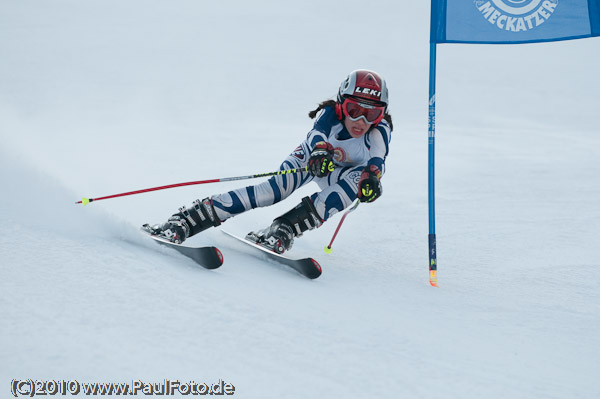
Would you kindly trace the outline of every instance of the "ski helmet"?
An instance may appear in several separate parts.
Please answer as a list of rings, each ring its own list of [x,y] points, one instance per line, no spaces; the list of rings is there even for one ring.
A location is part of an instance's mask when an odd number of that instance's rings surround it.
[[[388,90],[385,80],[376,72],[368,70],[356,70],[351,72],[341,84],[339,88],[337,99],[339,104],[342,104],[345,98],[352,98],[379,106],[385,106],[387,109],[388,101]]]

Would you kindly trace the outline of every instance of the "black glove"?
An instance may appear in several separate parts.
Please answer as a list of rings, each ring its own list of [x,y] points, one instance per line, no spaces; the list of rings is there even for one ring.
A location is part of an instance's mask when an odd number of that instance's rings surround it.
[[[381,175],[381,171],[375,165],[371,165],[364,168],[361,174],[360,179],[358,185],[358,197],[361,202],[370,202],[374,201],[381,196],[382,192],[382,187],[380,181]]]
[[[335,166],[333,162],[334,150],[333,146],[329,142],[322,141],[316,144],[311,153],[308,165],[308,172],[312,175],[318,177],[324,177],[334,170]]]

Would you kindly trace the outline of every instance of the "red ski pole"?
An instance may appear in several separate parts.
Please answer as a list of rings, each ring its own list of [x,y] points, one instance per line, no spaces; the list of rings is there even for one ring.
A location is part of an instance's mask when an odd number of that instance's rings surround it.
[[[83,197],[82,200],[76,202],[76,204],[83,204],[84,206],[91,202],[107,199],[132,195],[154,191],[178,187],[211,183],[232,181],[274,176],[286,174],[303,172],[308,170],[307,166],[302,168],[290,169],[286,169],[274,172],[261,173],[252,175],[204,180],[180,183],[144,189],[106,196],[94,198],[87,198]]]
[[[344,221],[348,214],[356,209],[360,203],[360,202],[361,201],[357,200],[354,205],[345,212],[340,221],[328,246],[325,247],[324,250],[328,254],[332,252],[332,248],[331,247]]]

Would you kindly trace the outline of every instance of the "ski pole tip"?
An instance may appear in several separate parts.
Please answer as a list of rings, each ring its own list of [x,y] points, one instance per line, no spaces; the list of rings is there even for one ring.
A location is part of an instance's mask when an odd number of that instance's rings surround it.
[[[326,246],[324,249],[324,252],[328,254],[332,253],[332,248],[330,246]]]
[[[91,200],[87,198],[84,197],[80,202],[85,206],[86,205],[90,202],[91,202]]]

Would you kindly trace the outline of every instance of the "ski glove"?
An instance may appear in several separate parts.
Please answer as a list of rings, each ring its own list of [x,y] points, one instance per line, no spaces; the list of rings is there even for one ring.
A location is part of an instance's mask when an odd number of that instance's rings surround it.
[[[381,171],[375,165],[371,165],[365,167],[362,172],[360,178],[358,185],[358,197],[361,202],[372,202],[381,196],[382,192],[382,187],[380,181],[381,175]]]
[[[333,146],[330,143],[323,141],[316,143],[311,153],[308,165],[308,172],[312,175],[318,177],[324,177],[334,170],[335,166],[333,162],[334,150]]]

